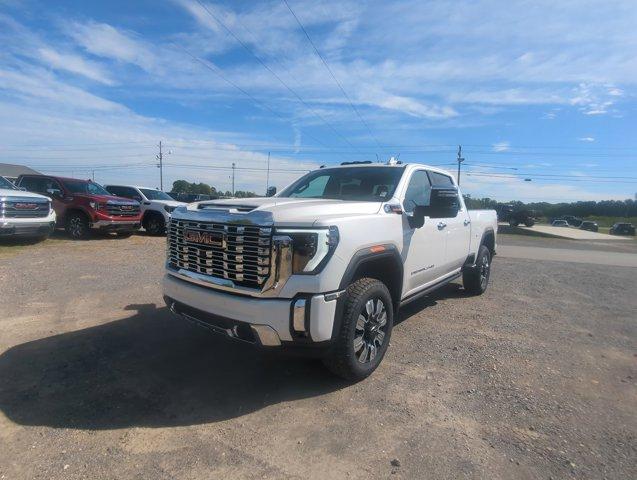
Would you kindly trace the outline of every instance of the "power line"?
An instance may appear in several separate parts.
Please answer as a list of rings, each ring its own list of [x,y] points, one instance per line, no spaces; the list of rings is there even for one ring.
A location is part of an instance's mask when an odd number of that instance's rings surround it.
[[[208,7],[200,0],[196,0],[198,4],[202,7],[211,18],[221,26],[251,55],[269,72],[291,93],[304,105],[309,109],[311,113],[317,117],[337,135],[343,139],[347,144],[353,148],[357,148],[353,144],[322,116],[317,112],[293,89],[273,70],[244,42],[222,21],[208,9]]]
[[[347,100],[349,104],[366,128],[371,136],[379,147],[383,148],[380,143],[363,117],[355,106],[346,92],[336,77],[326,61],[319,51],[301,22],[286,0],[282,0],[304,33],[308,41],[314,50],[314,51],[320,59],[334,81],[344,96]]]

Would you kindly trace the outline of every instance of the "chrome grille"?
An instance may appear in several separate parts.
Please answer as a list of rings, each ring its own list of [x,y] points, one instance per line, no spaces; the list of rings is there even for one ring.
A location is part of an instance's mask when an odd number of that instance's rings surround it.
[[[107,203],[106,208],[108,215],[114,216],[131,217],[138,216],[140,212],[140,208],[139,205],[131,204],[127,204]]]
[[[270,274],[271,258],[272,228],[266,227],[227,224],[212,222],[202,222],[174,219],[169,222],[168,233],[168,265],[173,268],[230,280],[240,286],[261,289]],[[184,231],[207,234],[215,238],[214,244],[195,243],[184,238]]]
[[[49,202],[26,200],[8,200],[0,202],[0,217],[9,218],[39,218],[48,217],[50,209]]]

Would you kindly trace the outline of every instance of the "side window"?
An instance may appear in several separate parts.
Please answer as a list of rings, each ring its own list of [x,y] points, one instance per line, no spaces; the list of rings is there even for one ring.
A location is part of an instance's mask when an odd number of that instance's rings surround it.
[[[452,179],[449,176],[435,172],[430,171],[429,174],[431,181],[434,186],[454,186]]]
[[[415,206],[428,206],[430,201],[431,185],[426,171],[422,170],[417,170],[412,175],[405,194],[405,198],[403,203],[403,207],[406,212],[409,213],[413,212]]]
[[[113,186],[105,186],[106,190],[113,195],[117,196],[121,196],[122,194],[121,189],[122,191],[121,187]]]

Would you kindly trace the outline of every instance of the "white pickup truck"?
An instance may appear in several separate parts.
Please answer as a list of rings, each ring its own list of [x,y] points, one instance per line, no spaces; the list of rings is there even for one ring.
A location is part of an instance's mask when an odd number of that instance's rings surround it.
[[[200,202],[175,209],[168,230],[168,250],[163,289],[166,303],[173,312],[197,324],[230,337],[266,347],[280,347],[320,356],[331,371],[352,381],[370,375],[380,363],[388,346],[394,321],[400,306],[461,277],[468,294],[482,294],[488,286],[492,258],[496,250],[497,212],[489,210],[468,211],[452,176],[443,170],[419,164],[372,164],[368,162],[320,169],[307,174],[273,197]]]
[[[21,190],[4,177],[0,177],[0,237],[27,237],[45,240],[55,228],[56,220],[56,215],[51,205],[51,199],[45,196]]]
[[[176,201],[163,191],[146,187],[130,185],[105,185],[105,189],[113,195],[138,201],[141,205],[142,219],[141,224],[147,232],[152,235],[162,235],[164,234],[172,212],[176,208],[186,204],[183,202]]]

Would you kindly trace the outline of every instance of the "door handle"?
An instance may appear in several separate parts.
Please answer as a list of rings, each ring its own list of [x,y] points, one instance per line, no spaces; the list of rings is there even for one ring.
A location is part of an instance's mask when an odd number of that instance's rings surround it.
[[[468,226],[471,222],[470,220],[466,219],[464,221],[464,226]]]
[[[441,221],[437,224],[437,228],[440,230],[444,229],[447,225],[447,224]]]

